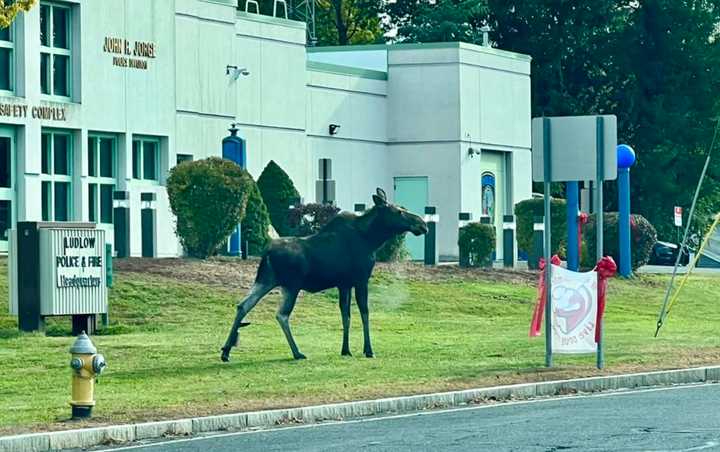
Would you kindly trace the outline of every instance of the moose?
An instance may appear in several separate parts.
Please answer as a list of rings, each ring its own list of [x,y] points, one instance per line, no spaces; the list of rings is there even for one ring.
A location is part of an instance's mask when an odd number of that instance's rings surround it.
[[[280,287],[283,295],[276,317],[291,349],[294,360],[305,359],[294,340],[289,325],[289,319],[301,289],[313,293],[335,287],[339,290],[339,301],[343,330],[343,337],[341,355],[350,357],[349,340],[351,293],[353,288],[363,324],[364,346],[364,355],[369,358],[373,357],[369,331],[368,282],[375,264],[374,252],[393,236],[409,232],[417,236],[427,233],[428,229],[423,219],[398,206],[389,203],[384,191],[379,187],[373,197],[374,207],[360,215],[344,212],[337,215],[315,234],[301,238],[284,238],[273,240],[260,262],[254,284],[245,299],[237,305],[236,316],[227,339],[222,349],[221,359],[225,362],[229,361],[230,350],[238,343],[239,328],[250,325],[242,320],[266,294],[276,287]]]

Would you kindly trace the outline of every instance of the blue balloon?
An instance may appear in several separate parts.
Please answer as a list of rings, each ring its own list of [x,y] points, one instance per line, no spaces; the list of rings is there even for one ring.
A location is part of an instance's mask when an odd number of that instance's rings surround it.
[[[618,168],[629,168],[635,163],[636,157],[635,152],[629,145],[623,144],[617,145],[617,162]]]

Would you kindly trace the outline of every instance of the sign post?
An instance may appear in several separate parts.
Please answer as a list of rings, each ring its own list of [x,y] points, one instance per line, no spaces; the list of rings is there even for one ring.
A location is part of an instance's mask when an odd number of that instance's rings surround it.
[[[551,117],[534,118],[532,122],[532,147],[533,181],[544,183],[544,207],[545,219],[544,223],[545,295],[545,313],[546,367],[552,367],[553,308],[552,304],[553,298],[551,257],[553,253],[551,235],[551,198],[550,191],[552,182],[576,182],[582,180],[594,180],[597,230],[596,239],[596,253],[599,261],[603,255],[603,181],[617,178],[617,118],[613,115],[597,116]],[[597,366],[601,369],[604,365],[602,337],[597,338]]]

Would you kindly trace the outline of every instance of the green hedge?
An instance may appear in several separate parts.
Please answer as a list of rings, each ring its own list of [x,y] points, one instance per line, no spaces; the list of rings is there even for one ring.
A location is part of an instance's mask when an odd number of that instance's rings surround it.
[[[405,240],[406,234],[399,234],[388,240],[376,251],[375,256],[376,260],[380,262],[396,262],[404,260],[409,257],[409,252],[405,245]]]
[[[252,179],[246,171],[233,162],[216,157],[211,157],[206,159],[183,163],[172,168],[167,181],[167,190],[171,209],[176,218],[176,232],[189,256],[204,258],[215,254],[234,229],[243,219]]]
[[[258,179],[257,184],[269,213],[272,224],[275,229],[280,236],[287,236],[292,235],[292,229],[288,223],[288,215],[290,202],[292,198],[299,198],[299,194],[290,178],[284,170],[273,161],[271,160],[265,168]]]
[[[270,241],[269,233],[270,219],[268,211],[258,187],[256,183],[253,181],[250,188],[246,210],[246,214],[241,224],[242,241],[247,243],[248,247],[248,254],[254,256],[259,256],[264,252]]]
[[[518,246],[519,250],[530,253],[533,246],[533,225],[534,217],[539,216],[544,216],[544,200],[541,198],[534,198],[519,202],[515,205],[516,227],[516,233]],[[551,199],[551,224],[552,254],[557,254],[563,258],[565,255],[567,237],[566,201],[561,199]]]
[[[461,265],[475,267],[492,265],[492,254],[495,248],[496,240],[496,234],[495,227],[489,224],[473,223],[469,223],[460,229],[458,241],[459,251],[461,257]]]
[[[651,223],[641,215],[633,214],[631,218],[631,263],[633,271],[646,264],[651,256],[652,249],[657,240],[657,232]],[[619,216],[618,212],[606,212],[603,216],[604,230],[603,241],[604,255],[611,255],[619,266],[619,239],[618,222]],[[593,268],[597,262],[595,241],[596,237],[596,222],[594,214],[583,228],[583,237],[581,265],[584,269]]]

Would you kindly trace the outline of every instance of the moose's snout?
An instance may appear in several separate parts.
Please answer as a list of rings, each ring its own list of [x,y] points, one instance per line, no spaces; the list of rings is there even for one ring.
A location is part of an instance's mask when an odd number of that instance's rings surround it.
[[[416,236],[422,235],[427,233],[428,232],[428,228],[426,224],[422,219],[418,217],[416,223],[411,226],[410,231],[411,232]]]

